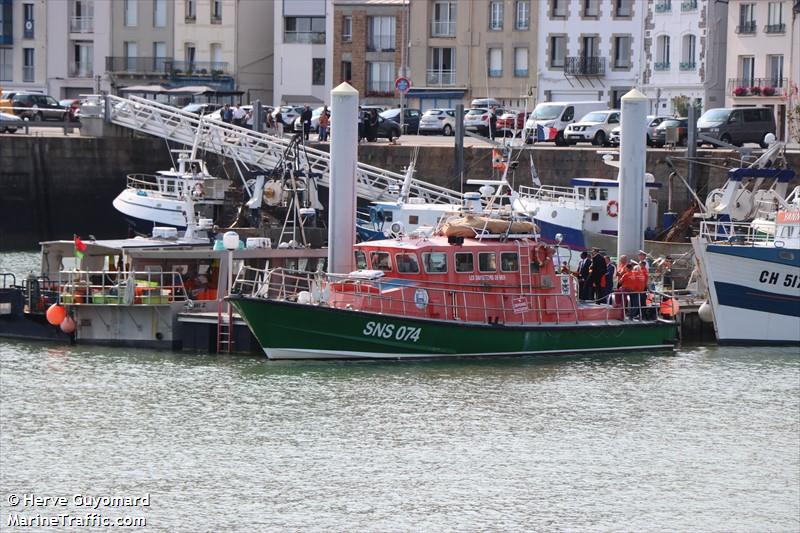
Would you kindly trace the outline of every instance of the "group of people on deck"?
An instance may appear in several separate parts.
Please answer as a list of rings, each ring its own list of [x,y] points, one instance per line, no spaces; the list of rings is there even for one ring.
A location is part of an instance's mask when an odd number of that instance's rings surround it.
[[[578,279],[579,300],[622,305],[621,299],[613,299],[612,293],[630,293],[622,295],[626,298],[625,306],[630,317],[641,317],[641,310],[646,304],[646,294],[649,282],[649,266],[646,253],[642,249],[638,253],[638,262],[631,260],[625,255],[620,256],[618,265],[614,263],[609,255],[602,253],[598,248],[594,248],[590,251],[585,251],[581,253],[578,271],[573,273]]]

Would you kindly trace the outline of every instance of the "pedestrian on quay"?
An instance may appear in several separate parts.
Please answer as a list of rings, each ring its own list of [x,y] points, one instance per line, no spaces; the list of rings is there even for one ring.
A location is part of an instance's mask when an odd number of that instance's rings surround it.
[[[273,116],[271,112],[267,112],[269,113],[265,113],[265,127],[267,132],[272,133],[275,127],[275,122]]]
[[[638,255],[638,263],[644,274],[647,286],[649,286],[650,265],[648,259],[648,255],[644,250],[639,250]]]
[[[232,110],[229,104],[226,103],[223,108],[221,115],[223,122],[231,124],[232,120]]]
[[[246,112],[241,108],[241,104],[237,103],[235,107],[232,112],[232,123],[237,126],[242,126],[246,115]]]
[[[612,261],[610,255],[605,255],[604,257],[606,264],[606,272],[604,282],[604,297],[608,303],[613,303],[611,296],[614,290],[614,282],[616,275],[616,267]]]
[[[598,302],[605,296],[604,292],[603,283],[607,270],[607,266],[604,257],[598,248],[593,248],[592,252],[590,272],[591,286],[590,299]]]
[[[326,142],[328,139],[329,117],[329,112],[327,106],[324,106],[319,118],[319,142]]]
[[[373,142],[377,140],[378,130],[379,121],[377,111],[374,109],[372,109],[369,114],[368,131],[368,141]]]
[[[591,259],[587,250],[580,253],[580,259],[578,269],[579,295],[579,299],[584,300],[589,300],[589,286],[590,288],[589,278],[591,267]]]
[[[303,127],[303,137],[305,141],[309,141],[310,132],[311,128],[312,112],[309,106],[305,105],[303,110],[301,114],[301,120]]]
[[[274,115],[275,126],[277,129],[277,134],[279,137],[283,137],[284,131],[284,124],[282,114],[280,108],[277,108]]]

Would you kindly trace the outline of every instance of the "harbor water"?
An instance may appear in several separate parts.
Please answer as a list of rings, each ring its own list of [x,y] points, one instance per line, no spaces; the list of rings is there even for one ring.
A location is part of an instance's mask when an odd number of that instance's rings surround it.
[[[66,514],[145,518],[146,526],[114,530],[169,531],[637,531],[797,532],[800,528],[800,357],[796,348],[681,347],[674,352],[564,357],[400,363],[372,362],[270,362],[261,357],[219,356],[0,340],[0,531],[28,531],[32,528],[8,526],[10,518]],[[0,269],[24,273],[35,266],[35,254],[0,254]],[[85,498],[146,497],[145,504],[87,506]],[[29,495],[68,498],[64,508],[18,500]]]

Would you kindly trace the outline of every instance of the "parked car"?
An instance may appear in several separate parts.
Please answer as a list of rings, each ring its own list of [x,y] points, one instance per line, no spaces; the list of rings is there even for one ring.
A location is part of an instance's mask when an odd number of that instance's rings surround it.
[[[476,98],[471,101],[470,108],[487,108],[489,109],[494,108],[498,108],[502,107],[502,104],[494,98]]]
[[[418,133],[421,115],[420,110],[411,108],[405,108],[403,113],[404,133],[411,135],[415,135]],[[391,120],[400,124],[400,108],[392,108],[379,113],[383,118]]]
[[[652,138],[652,142],[654,146],[664,146],[667,142],[667,130],[671,128],[677,128],[677,140],[676,145],[685,146],[688,138],[688,118],[671,118],[661,122],[656,128]]]
[[[67,119],[69,112],[66,108],[60,105],[53,97],[40,93],[16,92],[10,99],[14,108],[14,113],[24,120],[42,121],[43,120],[54,120],[63,121]]]
[[[272,113],[273,119],[277,114],[277,110],[280,109],[282,121],[285,126],[293,127],[294,122],[298,116],[303,112],[303,106],[283,105],[278,108],[274,109]]]
[[[528,144],[532,143],[537,127],[547,128],[553,133],[544,140],[553,140],[558,147],[568,144],[564,138],[564,131],[569,124],[593,111],[607,110],[606,102],[596,101],[574,101],[572,102],[543,102],[536,106],[526,122],[526,140]]]
[[[10,113],[0,112],[0,133],[15,133],[22,125],[22,119],[15,115]]]
[[[656,129],[663,121],[674,117],[663,116],[647,115],[646,138],[647,146],[652,145],[652,139]],[[611,132],[609,136],[609,144],[613,146],[618,146],[620,142],[621,126],[616,126]]]
[[[737,108],[722,108],[712,109],[704,113],[698,120],[697,125],[699,134],[705,135],[733,145],[739,146],[747,142],[757,143],[763,148],[767,147],[765,140],[766,135],[770,133],[775,134],[776,130],[774,117],[771,109],[764,107],[741,107]]]
[[[464,118],[464,128],[468,131],[474,131],[485,136],[490,136],[491,129],[491,138],[495,136],[497,132],[496,122],[498,114],[502,114],[504,110],[500,108],[493,110],[486,108],[471,108],[466,111]]]
[[[526,121],[526,114],[524,111],[506,110],[503,114],[498,116],[496,124],[496,131],[505,135],[513,135],[517,132],[523,129]]]
[[[382,116],[378,115],[378,125],[376,134],[376,138],[387,138],[390,142],[401,136],[401,132],[400,125],[392,120],[383,118]],[[369,111],[362,111],[360,114],[361,119],[358,126],[359,141],[368,137],[367,136],[364,126],[366,120],[369,113]]]
[[[312,110],[311,125],[311,132],[316,132],[319,126],[319,118],[325,106],[320,106]],[[294,121],[293,126],[293,132],[302,132],[302,123],[301,116],[297,116]],[[328,109],[328,116],[330,116],[330,109]],[[302,108],[301,111],[302,114]]]
[[[73,122],[79,120],[80,113],[81,99],[71,98],[73,99],[64,99],[59,101],[59,105],[63,107],[68,110],[68,119]]]
[[[587,114],[578,122],[570,124],[565,128],[564,137],[568,143],[585,142],[590,142],[595,145],[606,145],[612,129],[619,125],[620,115],[620,110],[607,110],[603,111],[594,111]]]
[[[435,134],[441,134],[447,136],[453,135],[455,131],[455,109],[430,109],[425,111],[420,120],[418,134],[422,135]]]
[[[212,113],[222,108],[222,105],[215,103],[190,103],[183,107],[182,110],[188,112],[199,115],[207,115]]]

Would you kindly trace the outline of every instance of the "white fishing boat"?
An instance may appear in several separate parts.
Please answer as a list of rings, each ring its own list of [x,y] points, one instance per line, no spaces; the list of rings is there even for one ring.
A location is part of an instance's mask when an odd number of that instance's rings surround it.
[[[786,199],[779,199],[779,208],[772,219],[760,218],[750,223],[737,223],[721,221],[704,221],[701,225],[701,232],[692,242],[700,271],[706,286],[708,299],[700,315],[712,319],[719,343],[758,344],[800,344],[800,187],[796,187]]]
[[[177,168],[157,172],[153,175],[145,174],[128,174],[126,187],[113,201],[114,207],[123,214],[130,223],[141,230],[148,230],[155,226],[166,226],[178,228],[187,228],[187,199],[192,201],[196,214],[203,218],[215,221],[217,213],[224,204],[225,193],[231,184],[230,180],[215,177],[209,173],[204,161],[196,157],[194,151],[173,150],[177,157]]]

